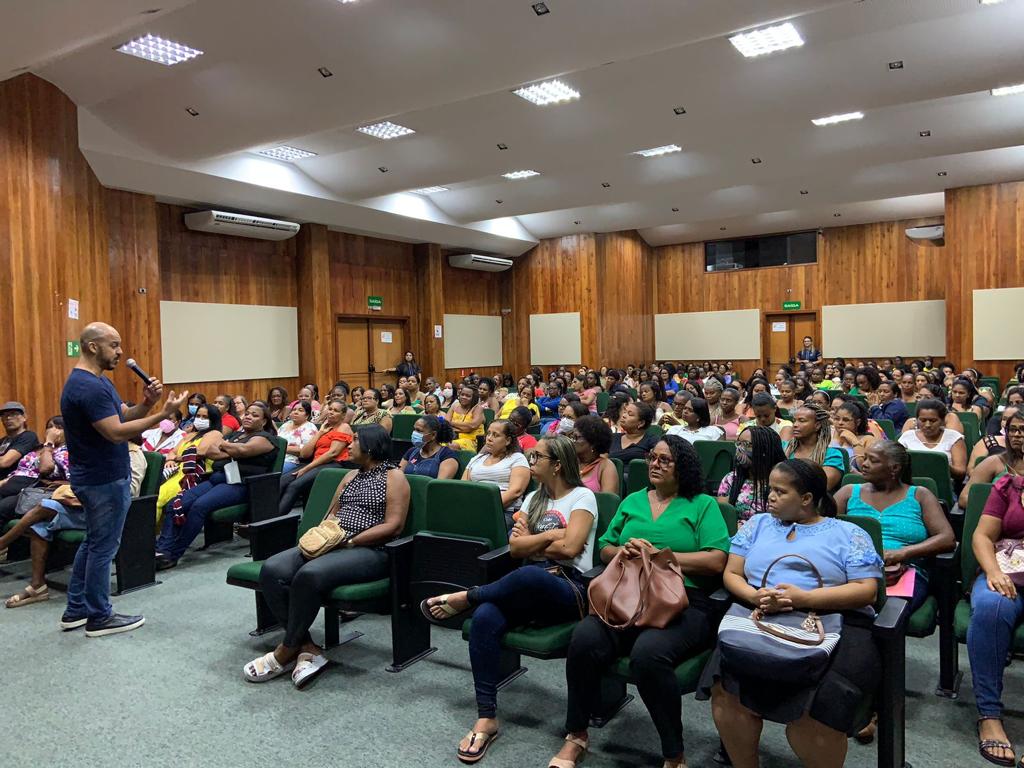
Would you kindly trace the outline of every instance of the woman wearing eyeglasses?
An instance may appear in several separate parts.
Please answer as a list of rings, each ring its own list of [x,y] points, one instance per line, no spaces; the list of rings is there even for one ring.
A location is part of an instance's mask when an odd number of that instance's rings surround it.
[[[573,632],[566,663],[568,695],[565,744],[549,765],[559,768],[576,768],[589,748],[588,727],[595,703],[600,700],[600,681],[605,670],[623,656],[629,656],[631,673],[659,735],[664,768],[685,766],[681,703],[674,668],[685,658],[714,643],[709,594],[718,586],[727,560],[729,539],[725,521],[715,500],[702,492],[701,464],[690,443],[676,436],[663,436],[648,455],[650,489],[633,493],[624,499],[599,542],[601,561],[608,563],[623,549],[628,557],[670,548],[684,575],[689,606],[663,628],[616,630],[591,614],[582,620]]]
[[[529,459],[532,475],[540,487],[527,496],[510,535],[509,546],[513,558],[527,560],[526,564],[491,584],[424,600],[420,608],[429,622],[448,622],[474,608],[469,644],[479,718],[457,748],[457,757],[467,763],[480,761],[500,731],[496,715],[497,685],[500,680],[501,636],[510,628],[527,624],[544,626],[582,619],[587,607],[586,589],[581,575],[592,566],[597,508],[596,495],[582,484],[575,446],[563,435],[541,438]]]

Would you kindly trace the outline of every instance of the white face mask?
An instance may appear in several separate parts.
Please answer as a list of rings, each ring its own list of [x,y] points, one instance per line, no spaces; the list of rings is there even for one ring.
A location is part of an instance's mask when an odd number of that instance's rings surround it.
[[[567,433],[573,430],[575,423],[574,419],[571,419],[566,417],[562,417],[559,422],[558,431],[562,433]]]
[[[210,422],[208,418],[195,418],[193,422],[194,427],[198,431],[203,431],[208,430],[210,426]]]
[[[449,388],[445,388],[447,389],[442,390],[442,394],[446,400],[450,400],[453,394],[453,390]]]

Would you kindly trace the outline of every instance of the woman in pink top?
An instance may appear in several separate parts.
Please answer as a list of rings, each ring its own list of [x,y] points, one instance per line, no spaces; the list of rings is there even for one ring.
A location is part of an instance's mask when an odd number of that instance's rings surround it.
[[[739,431],[740,417],[736,409],[740,399],[739,391],[731,387],[725,389],[720,396],[719,403],[720,410],[713,421],[713,425],[717,426],[724,430],[724,440],[735,440]]]
[[[580,463],[581,478],[584,486],[595,492],[621,493],[618,471],[614,463],[605,456],[611,446],[612,434],[610,427],[597,415],[585,415],[575,420],[574,427],[568,435],[574,442],[576,453]]]

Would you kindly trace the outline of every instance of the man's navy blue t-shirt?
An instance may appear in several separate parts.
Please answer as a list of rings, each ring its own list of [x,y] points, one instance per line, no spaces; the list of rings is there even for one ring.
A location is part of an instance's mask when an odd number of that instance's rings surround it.
[[[130,477],[130,463],[127,443],[116,444],[107,440],[93,427],[93,423],[113,415],[121,417],[121,400],[111,381],[103,376],[98,376],[76,367],[71,372],[64,386],[61,398],[61,411],[64,421],[64,431],[70,459],[70,477],[72,486],[93,486],[106,484]]]

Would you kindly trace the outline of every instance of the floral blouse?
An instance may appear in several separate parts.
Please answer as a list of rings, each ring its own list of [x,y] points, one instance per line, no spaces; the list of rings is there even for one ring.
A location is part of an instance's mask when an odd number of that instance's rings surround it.
[[[33,478],[40,478],[40,451],[36,450],[25,454],[19,462],[16,469],[11,475],[15,476],[25,476]],[[69,478],[69,465],[68,450],[66,446],[62,445],[53,449],[53,459],[55,466],[53,472],[47,479],[60,480],[65,480]]]

